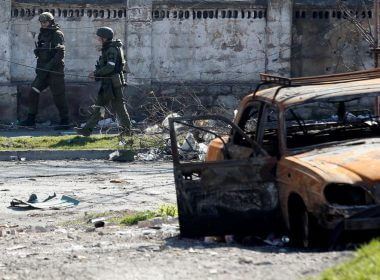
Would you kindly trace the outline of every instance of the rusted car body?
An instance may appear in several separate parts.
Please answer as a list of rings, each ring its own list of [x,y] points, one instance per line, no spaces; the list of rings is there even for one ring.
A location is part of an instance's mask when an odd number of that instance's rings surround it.
[[[205,162],[181,164],[178,153],[174,127],[175,122],[187,123],[195,129],[194,121],[203,117],[171,120],[171,134],[174,166],[181,232],[182,236],[194,236],[219,234],[258,233],[281,228],[283,223],[290,231],[294,242],[306,248],[322,237],[321,230],[330,230],[334,232],[371,230],[380,233],[380,119],[375,113],[374,105],[380,94],[380,70],[373,70],[330,76],[323,76],[298,79],[289,79],[273,76],[262,76],[264,83],[279,83],[280,85],[252,93],[242,100],[229,134],[215,138],[209,145]]]

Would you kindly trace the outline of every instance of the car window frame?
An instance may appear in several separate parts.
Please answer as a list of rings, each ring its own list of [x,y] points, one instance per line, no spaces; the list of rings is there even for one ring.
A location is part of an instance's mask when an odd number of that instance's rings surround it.
[[[248,119],[246,121],[243,126],[242,123],[242,119],[244,115],[247,110],[250,110],[250,107],[252,107],[254,103],[259,103],[259,109],[258,120],[254,137],[251,139],[254,141],[258,144],[257,141],[257,137],[261,121],[264,107],[264,103],[260,100],[254,100],[247,102],[239,115],[240,115],[240,118],[235,121],[236,125],[246,133],[245,129],[244,131],[244,126]],[[237,138],[240,135],[235,132],[233,132],[232,135],[232,140],[233,144],[240,145],[242,144],[237,144],[238,141]]]
[[[267,122],[267,117],[269,110],[274,109],[276,110],[277,116],[277,134],[278,142],[277,146],[278,153],[278,157],[281,157],[284,153],[283,145],[282,120],[282,116],[281,111],[279,107],[272,103],[262,102],[263,104],[263,109],[261,113],[259,125],[258,130],[257,137],[255,140],[258,145],[263,149],[265,150],[263,146],[263,142],[266,124]]]

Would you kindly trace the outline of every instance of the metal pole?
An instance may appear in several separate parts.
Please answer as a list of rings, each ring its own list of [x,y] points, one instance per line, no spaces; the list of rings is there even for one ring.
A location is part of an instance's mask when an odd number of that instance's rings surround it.
[[[377,68],[379,67],[379,49],[380,51],[379,44],[379,34],[380,36],[379,27],[380,22],[379,18],[380,14],[379,15],[380,4],[380,0],[374,0],[374,21],[375,35],[374,58],[374,67]],[[375,114],[377,118],[380,114],[380,98],[376,96],[375,105]]]
[[[374,20],[375,36],[375,41],[374,60],[374,64],[375,68],[378,68],[379,64],[379,41],[379,14],[380,0],[374,0]]]

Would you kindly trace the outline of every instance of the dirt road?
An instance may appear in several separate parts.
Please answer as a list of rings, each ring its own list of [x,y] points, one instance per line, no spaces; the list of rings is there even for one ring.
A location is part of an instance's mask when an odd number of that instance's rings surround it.
[[[283,247],[259,246],[244,246],[234,243],[206,243],[201,240],[179,240],[178,235],[178,225],[174,223],[160,226],[154,229],[111,225],[95,229],[91,223],[85,223],[85,218],[92,213],[127,210],[153,210],[166,203],[175,203],[175,194],[171,162],[165,162],[124,164],[105,161],[52,161],[30,162],[0,162],[0,252],[0,279],[185,279],[301,279],[317,273],[327,267],[351,255],[351,252],[302,252]],[[33,193],[41,196],[55,193],[59,196],[64,194],[78,198],[80,202],[78,206],[69,209],[44,211],[38,210],[18,211],[8,208],[10,201],[14,198],[26,198]]]

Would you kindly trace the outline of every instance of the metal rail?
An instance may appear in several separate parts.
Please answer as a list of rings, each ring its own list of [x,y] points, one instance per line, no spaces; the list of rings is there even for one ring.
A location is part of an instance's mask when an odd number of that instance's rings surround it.
[[[328,75],[312,76],[296,78],[288,78],[269,74],[261,73],[260,76],[262,82],[270,83],[287,86],[317,85],[325,84],[340,83],[365,80],[371,79],[380,78],[380,69],[376,68],[376,69],[360,71]]]

